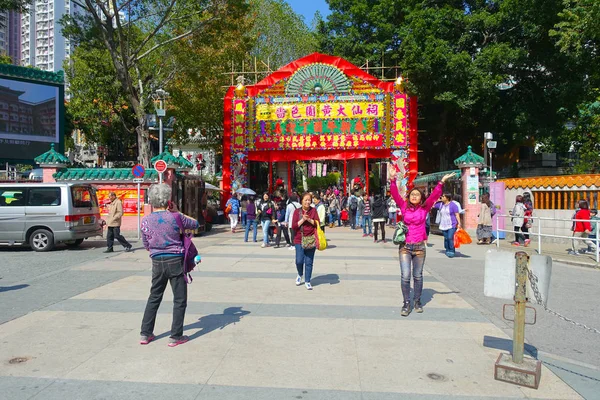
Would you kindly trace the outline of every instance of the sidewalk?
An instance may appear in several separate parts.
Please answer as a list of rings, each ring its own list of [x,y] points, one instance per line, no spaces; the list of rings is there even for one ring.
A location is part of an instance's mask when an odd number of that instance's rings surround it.
[[[53,305],[0,326],[0,399],[9,399],[217,399],[404,399],[500,399],[515,398],[580,399],[579,395],[544,366],[539,391],[494,381],[494,363],[500,351],[489,343],[506,343],[511,340],[481,313],[429,272],[424,278],[424,313],[400,317],[401,297],[397,247],[392,244],[374,244],[371,239],[343,227],[327,231],[331,247],[316,254],[312,292],[295,285],[294,253],[286,248],[260,248],[258,243],[243,243],[243,234],[219,233],[196,239],[203,261],[190,288],[185,330],[192,341],[176,348],[166,347],[171,320],[172,296],[168,288],[157,319],[157,340],[146,346],[139,345],[139,327],[150,285],[150,262],[144,249],[128,253],[78,266],[81,271],[108,270],[132,271],[133,275]],[[427,263],[461,263],[460,258],[450,260],[435,250],[427,253]],[[19,357],[24,361],[11,364],[7,361]]]

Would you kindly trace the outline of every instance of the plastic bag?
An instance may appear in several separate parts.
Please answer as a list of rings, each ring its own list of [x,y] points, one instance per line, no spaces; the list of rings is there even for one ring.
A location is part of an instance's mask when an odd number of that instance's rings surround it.
[[[323,231],[320,227],[319,222],[317,222],[317,230],[316,228],[317,234],[317,248],[320,252],[321,251],[325,250],[327,246],[327,243],[325,235]]]
[[[472,240],[470,236],[466,231],[462,229],[458,229],[455,233],[454,238],[454,247],[457,248],[464,244],[471,244]]]

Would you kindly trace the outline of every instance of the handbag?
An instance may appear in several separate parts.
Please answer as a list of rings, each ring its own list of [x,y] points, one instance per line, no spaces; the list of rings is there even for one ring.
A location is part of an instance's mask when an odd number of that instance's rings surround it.
[[[316,239],[316,235],[305,236],[304,233],[304,226],[300,226],[299,228],[301,233],[301,247],[304,249],[313,249],[317,247]],[[300,215],[301,211],[299,211]]]
[[[176,221],[181,233],[181,239],[183,244],[184,250],[183,270],[186,283],[190,284],[193,280],[190,273],[193,271],[196,265],[195,258],[198,254],[198,250],[192,241],[192,233],[186,233],[183,224],[182,218],[180,212],[174,212],[173,215]]]
[[[322,251],[326,249],[327,247],[327,242],[324,231],[320,228],[320,225],[318,221],[317,224],[316,228],[318,241],[317,242],[317,250]]]
[[[399,221],[397,224],[396,228],[393,235],[393,244],[402,246],[405,244],[406,240],[406,236],[408,232],[408,228],[404,223],[403,221]]]

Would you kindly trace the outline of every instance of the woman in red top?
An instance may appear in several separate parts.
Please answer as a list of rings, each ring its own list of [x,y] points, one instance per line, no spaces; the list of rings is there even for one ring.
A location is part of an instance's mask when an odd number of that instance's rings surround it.
[[[586,200],[580,200],[578,204],[579,211],[576,211],[574,219],[575,219],[573,230],[573,237],[587,238],[591,230],[591,224],[590,222],[591,216],[588,203]],[[577,242],[581,242],[578,240],[572,240],[572,248],[569,252],[569,254],[574,255],[578,255],[577,248]],[[584,244],[588,245],[588,250],[593,252],[593,247],[594,243],[590,240],[583,240]],[[579,220],[586,220],[584,221],[577,221]]]
[[[296,253],[296,263],[298,274],[295,282],[298,287],[302,284],[302,280],[303,272],[305,272],[305,285],[307,290],[313,290],[310,282],[312,273],[314,256],[316,250],[316,246],[311,248],[303,248],[302,243],[302,237],[315,237],[317,223],[320,222],[316,209],[311,207],[312,201],[312,195],[306,192],[302,197],[301,203],[302,207],[296,210],[293,215],[292,226],[294,229],[294,242]]]

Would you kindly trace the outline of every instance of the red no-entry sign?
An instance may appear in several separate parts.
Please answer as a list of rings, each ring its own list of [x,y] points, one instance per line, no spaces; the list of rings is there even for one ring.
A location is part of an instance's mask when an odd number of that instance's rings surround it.
[[[155,169],[158,173],[162,173],[166,171],[167,169],[167,163],[163,160],[158,160],[154,163],[154,167]]]

